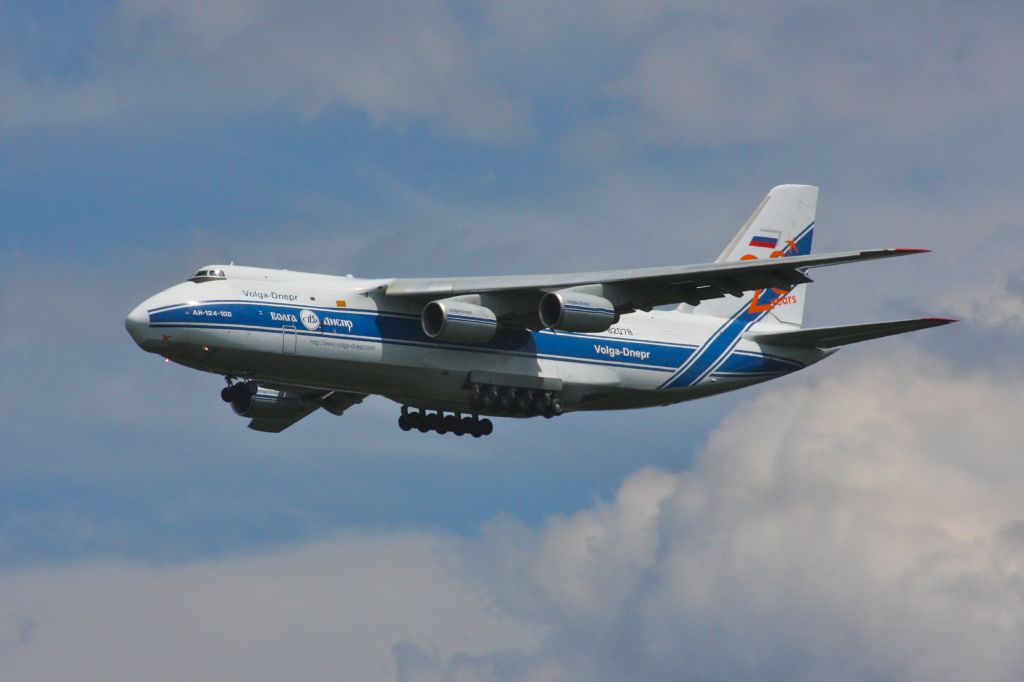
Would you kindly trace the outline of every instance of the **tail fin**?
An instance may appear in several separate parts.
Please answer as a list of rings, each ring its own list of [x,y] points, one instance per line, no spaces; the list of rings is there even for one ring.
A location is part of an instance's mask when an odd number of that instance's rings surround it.
[[[726,262],[810,254],[818,191],[817,186],[803,185],[780,185],[772,189],[715,262]],[[780,295],[774,299],[773,307],[765,321],[774,321],[799,327],[802,323],[807,284],[800,284],[788,292],[776,291]],[[759,305],[760,291],[754,291],[739,299],[729,296],[704,302],[696,307],[685,305],[679,307],[679,311],[729,318],[740,308]]]

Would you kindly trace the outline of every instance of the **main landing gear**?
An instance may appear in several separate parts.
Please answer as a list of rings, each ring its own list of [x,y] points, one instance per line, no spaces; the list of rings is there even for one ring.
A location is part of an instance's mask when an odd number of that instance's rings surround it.
[[[482,384],[473,384],[471,388],[470,406],[474,409],[495,410],[502,412],[532,416],[541,415],[547,418],[561,415],[565,411],[559,396],[551,391],[511,387],[504,387]]]
[[[476,438],[492,434],[493,425],[490,419],[480,419],[477,415],[463,416],[459,413],[446,415],[441,411],[430,413],[423,411],[410,412],[407,406],[403,406],[398,422],[400,428],[404,431],[416,429],[423,433],[434,431],[440,434],[452,433],[458,436],[469,434]]]

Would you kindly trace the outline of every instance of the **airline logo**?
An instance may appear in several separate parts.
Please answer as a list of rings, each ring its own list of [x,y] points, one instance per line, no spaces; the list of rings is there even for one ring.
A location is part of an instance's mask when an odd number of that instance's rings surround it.
[[[750,241],[749,246],[754,247],[775,249],[781,238],[781,231],[763,230],[755,235]]]
[[[749,314],[759,314],[770,310],[776,306],[794,304],[798,302],[798,298],[791,294],[791,288],[774,288],[770,289],[776,295],[776,299],[762,302],[761,298],[765,290],[761,289],[755,290],[748,310]],[[799,254],[799,249],[795,240],[787,239],[785,250],[773,250],[769,257],[771,259]],[[759,235],[754,237],[750,242],[751,246],[767,246],[769,238],[773,246],[778,243],[778,236],[782,236],[780,231],[762,231],[770,236],[759,244],[759,240],[764,239]],[[758,260],[758,256],[751,254],[744,254],[740,259],[741,261]],[[806,234],[810,234],[810,228],[807,229]]]
[[[647,351],[638,350],[628,347],[620,347],[597,344],[594,344],[594,351],[598,354],[617,359],[621,358],[645,361],[650,358],[651,353]]]
[[[348,319],[325,316],[323,322],[324,328],[330,328],[330,331],[340,331],[342,328],[345,332],[352,333],[354,325],[352,320]]]
[[[313,310],[304,309],[299,312],[299,317],[302,324],[307,330],[314,331],[320,327],[320,318]]]

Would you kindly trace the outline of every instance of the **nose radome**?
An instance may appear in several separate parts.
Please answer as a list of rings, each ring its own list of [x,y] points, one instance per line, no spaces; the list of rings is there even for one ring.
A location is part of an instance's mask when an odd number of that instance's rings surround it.
[[[129,313],[125,320],[125,325],[128,332],[133,339],[137,344],[141,345],[146,338],[149,327],[149,316],[143,304],[139,305]]]

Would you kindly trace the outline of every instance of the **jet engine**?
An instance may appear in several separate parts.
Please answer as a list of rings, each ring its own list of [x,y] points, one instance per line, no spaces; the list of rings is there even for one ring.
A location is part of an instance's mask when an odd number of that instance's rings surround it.
[[[538,309],[539,318],[544,327],[566,331],[595,333],[605,331],[618,320],[614,305],[608,300],[599,296],[567,290],[546,293],[541,299]]]
[[[482,343],[491,339],[496,332],[497,322],[495,313],[488,308],[459,300],[454,298],[431,301],[424,307],[421,318],[423,331],[430,338],[457,342]]]
[[[285,420],[293,418],[299,414],[303,406],[303,398],[296,392],[281,391],[257,386],[254,382],[237,383],[223,391],[223,396],[230,404],[235,413],[243,417],[276,420]]]

